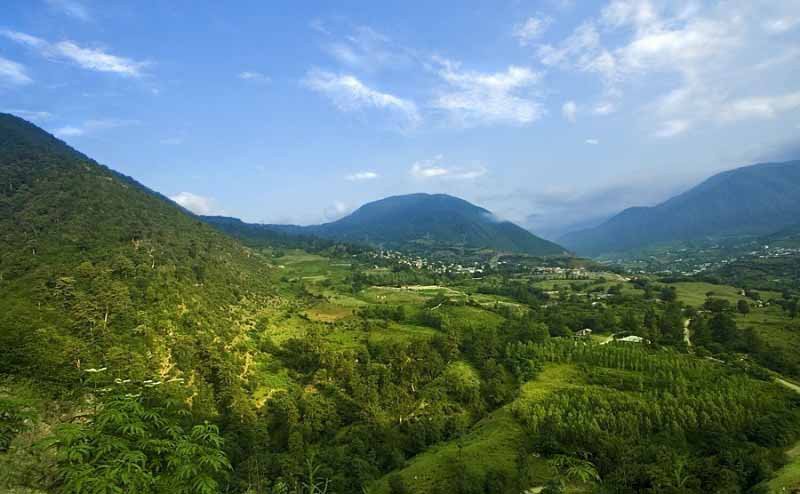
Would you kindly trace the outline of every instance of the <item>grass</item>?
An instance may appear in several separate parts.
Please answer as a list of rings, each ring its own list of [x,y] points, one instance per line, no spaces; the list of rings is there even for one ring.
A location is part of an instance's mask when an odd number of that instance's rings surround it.
[[[772,306],[759,309],[753,309],[752,312],[746,315],[737,315],[737,323],[739,327],[753,327],[764,340],[771,345],[783,348],[796,353],[800,353],[800,319],[792,320],[779,306]]]
[[[787,454],[790,460],[788,464],[781,468],[767,484],[768,492],[774,494],[787,494],[795,491],[793,489],[800,489],[800,442],[787,452]]]
[[[427,327],[408,324],[402,324],[390,322],[387,328],[373,329],[369,332],[369,339],[376,341],[385,341],[390,340],[399,341],[420,338],[431,338],[437,334],[436,330]]]
[[[437,485],[446,486],[452,483],[455,474],[453,464],[459,460],[483,475],[491,469],[513,472],[517,469],[517,455],[524,437],[524,431],[512,414],[510,404],[495,411],[475,424],[463,437],[435,445],[410,460],[404,468],[393,473],[401,475],[409,487],[409,492],[431,492]],[[519,400],[543,400],[550,394],[564,388],[579,385],[580,381],[579,373],[575,367],[568,365],[553,365],[545,368],[536,379],[524,385],[520,394]],[[544,484],[554,474],[545,459],[531,458],[534,487]],[[389,492],[388,475],[375,483],[368,492],[372,494],[385,494]]]
[[[253,401],[258,408],[262,407],[274,393],[287,390],[291,387],[296,385],[292,379],[288,376],[288,369],[282,368],[278,370],[258,369],[256,377],[257,384],[252,396]]]
[[[327,302],[313,306],[305,311],[306,315],[313,321],[326,322],[333,322],[353,315],[353,308],[332,303]]]
[[[719,298],[727,300],[735,305],[738,300],[746,298],[741,295],[741,289],[728,285],[718,285],[702,282],[678,282],[669,284],[677,288],[678,300],[694,307],[702,306],[706,299],[707,292],[713,292],[715,298]],[[759,291],[762,299],[767,300],[771,298],[780,298],[779,292]]]

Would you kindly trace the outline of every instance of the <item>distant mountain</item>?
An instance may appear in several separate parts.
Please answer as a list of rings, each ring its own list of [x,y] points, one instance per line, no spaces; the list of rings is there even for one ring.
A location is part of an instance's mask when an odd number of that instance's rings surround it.
[[[390,197],[366,204],[348,216],[330,223],[305,227],[293,225],[266,225],[262,228],[293,235],[310,235],[344,242],[370,245],[385,248],[403,250],[431,250],[454,248],[487,249],[506,252],[522,253],[541,256],[563,254],[565,249],[553,243],[540,238],[511,222],[499,220],[489,211],[458,198],[442,194],[427,194],[420,193]],[[213,224],[223,223],[222,228],[231,228],[230,220],[210,220]],[[249,225],[250,229],[260,227]]]
[[[41,129],[15,116],[0,113],[0,320],[0,371],[63,384],[78,383],[83,369],[108,367],[114,375],[142,379],[154,376],[191,376],[194,389],[209,396],[220,368],[239,369],[240,353],[215,349],[214,342],[243,338],[231,323],[229,310],[248,296],[271,294],[270,267],[264,260],[234,240],[213,229],[171,201],[79,153]]]
[[[800,217],[800,160],[791,162],[758,164],[719,173],[691,189],[656,206],[629,208],[596,227],[564,235],[559,239],[560,243],[584,256],[627,251],[663,243],[718,237],[743,236],[765,236],[797,224]]]

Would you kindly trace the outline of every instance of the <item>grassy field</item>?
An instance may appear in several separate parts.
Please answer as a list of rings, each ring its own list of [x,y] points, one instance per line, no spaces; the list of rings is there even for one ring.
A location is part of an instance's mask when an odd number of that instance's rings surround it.
[[[789,494],[797,491],[800,487],[800,442],[786,454],[790,457],[790,462],[778,471],[773,478],[767,484],[769,494]]]
[[[669,284],[677,288],[678,300],[683,302],[690,306],[697,307],[701,306],[705,301],[709,292],[713,292],[715,298],[719,298],[727,300],[735,305],[738,300],[746,298],[741,293],[741,289],[728,285],[718,285],[702,282],[678,282]],[[765,300],[772,298],[779,298],[781,293],[768,291],[760,291],[761,298]]]

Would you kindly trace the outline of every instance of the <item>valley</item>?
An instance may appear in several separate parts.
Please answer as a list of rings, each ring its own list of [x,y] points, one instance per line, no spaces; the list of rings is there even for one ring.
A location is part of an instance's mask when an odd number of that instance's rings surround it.
[[[531,252],[451,241],[447,235],[424,250],[414,238],[396,249],[308,234],[289,234],[264,226],[193,215],[157,193],[97,163],[20,118],[0,114],[0,290],[0,487],[12,493],[153,492],[280,494],[385,493],[777,492],[795,483],[800,421],[800,321],[797,317],[798,286],[791,277],[780,283],[739,283],[735,276],[713,280],[656,266],[597,261],[570,255],[557,248]]]

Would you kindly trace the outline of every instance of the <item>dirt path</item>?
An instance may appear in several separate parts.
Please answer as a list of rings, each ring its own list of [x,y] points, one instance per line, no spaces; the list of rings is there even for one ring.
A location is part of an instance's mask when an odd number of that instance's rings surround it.
[[[781,378],[775,378],[776,382],[777,382],[794,391],[800,393],[800,387],[796,384],[792,383]]]
[[[689,327],[691,322],[691,319],[685,319],[684,322],[684,329],[683,334],[684,340],[687,346],[691,348],[692,344],[690,337],[690,331]]]

